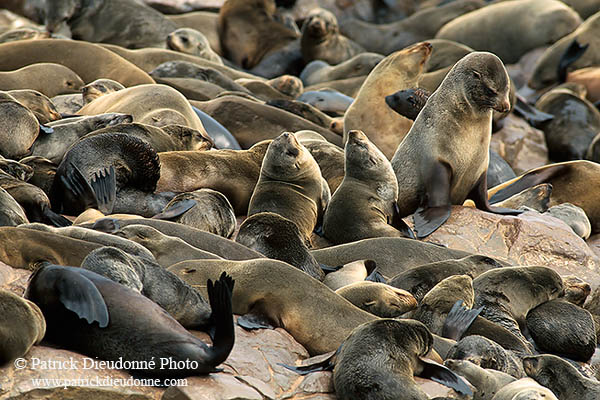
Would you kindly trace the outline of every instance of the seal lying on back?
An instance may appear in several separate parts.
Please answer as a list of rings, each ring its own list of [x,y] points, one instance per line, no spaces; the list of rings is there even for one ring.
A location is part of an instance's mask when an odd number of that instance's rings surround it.
[[[487,172],[491,132],[492,110],[504,112],[510,108],[508,75],[500,59],[491,53],[473,52],[464,57],[452,68],[438,88],[430,97],[405,138],[398,147],[392,159],[392,165],[398,179],[399,189],[398,203],[401,208],[399,213],[401,217],[414,213],[415,229],[419,238],[427,237],[449,218],[451,204],[462,204],[466,198],[472,198],[479,209],[504,214],[520,214],[516,210],[492,208],[487,201]]]
[[[85,269],[59,266],[45,263],[32,275],[25,296],[39,306],[47,321],[47,340],[86,355],[107,360],[148,361],[153,359],[170,358],[174,361],[188,361],[189,367],[181,369],[161,369],[160,363],[148,364],[142,373],[149,376],[163,377],[196,375],[210,373],[227,358],[234,344],[234,331],[231,298],[234,282],[224,274],[213,286],[212,280],[207,283],[215,330],[213,345],[209,347],[186,330],[155,303],[133,290]]]

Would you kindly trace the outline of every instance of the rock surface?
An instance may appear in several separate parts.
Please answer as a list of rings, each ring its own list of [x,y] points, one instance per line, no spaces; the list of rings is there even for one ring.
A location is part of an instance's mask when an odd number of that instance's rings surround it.
[[[530,169],[545,165],[549,163],[548,156],[548,151],[543,132],[530,126],[526,121],[512,114],[511,114],[503,120],[503,128],[492,135],[490,147],[500,155],[513,169],[516,174],[519,175]]]
[[[424,240],[430,242],[446,245],[449,248],[487,255],[517,265],[538,265],[550,267],[562,275],[575,275],[595,287],[600,284],[600,260],[593,250],[563,222],[555,218],[530,211],[525,212],[517,217],[497,215],[468,207],[453,206],[451,215],[447,222]]]

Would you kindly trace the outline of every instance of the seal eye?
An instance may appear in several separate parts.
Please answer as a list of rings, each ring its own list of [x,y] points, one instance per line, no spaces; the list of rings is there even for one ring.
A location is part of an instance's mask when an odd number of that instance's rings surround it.
[[[182,42],[186,44],[189,42],[188,38],[184,36],[182,36],[181,39]]]

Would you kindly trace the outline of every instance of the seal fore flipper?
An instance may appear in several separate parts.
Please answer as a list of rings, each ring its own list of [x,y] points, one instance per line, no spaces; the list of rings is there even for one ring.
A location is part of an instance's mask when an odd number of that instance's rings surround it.
[[[69,310],[77,314],[80,318],[85,319],[90,324],[97,321],[102,329],[107,326],[109,322],[109,316],[106,304],[100,292],[90,279],[81,274],[64,267],[57,270],[62,275],[56,279],[55,284],[56,288],[59,293],[59,299],[64,306]]]
[[[60,176],[61,181],[67,190],[69,190],[73,196],[83,203],[84,209],[96,207],[97,203],[96,196],[93,189],[78,167],[74,163],[69,163],[70,168],[66,174]]]
[[[426,189],[425,198],[421,199],[421,204],[413,216],[415,230],[419,239],[425,238],[439,228],[450,216],[451,211],[450,190],[450,185],[452,172],[449,166],[442,162],[438,161],[432,163],[430,170],[426,174]]]
[[[193,208],[197,204],[196,200],[190,199],[184,199],[173,204],[167,207],[161,212],[157,214],[152,217],[154,219],[158,219],[167,220],[176,218],[182,215],[186,212]]]
[[[421,357],[420,358],[422,363],[423,369],[419,376],[426,379],[429,379],[444,385],[453,389],[458,393],[464,395],[472,396],[474,394],[464,379],[446,367],[431,360]]]
[[[448,338],[456,341],[460,340],[465,332],[466,332],[473,322],[483,309],[483,307],[476,309],[467,309],[463,304],[463,300],[458,300],[453,306],[447,316],[442,329],[442,337]]]
[[[521,96],[517,94],[517,100],[514,109],[516,113],[526,119],[527,122],[532,126],[537,128],[543,123],[554,119],[554,115],[543,112],[528,104],[525,99]]]
[[[406,237],[412,239],[417,239],[413,231],[404,221],[401,217],[399,213],[399,207],[397,203],[398,202],[394,202],[393,208],[394,212],[390,225],[402,233]]]
[[[64,227],[71,226],[72,222],[63,216],[52,211],[47,205],[42,205],[42,213],[43,217],[53,225],[57,227]]]
[[[478,209],[489,212],[502,215],[519,215],[524,211],[506,208],[498,207],[492,207],[488,201],[487,190],[487,175],[485,171],[479,179],[467,197],[472,199]]]

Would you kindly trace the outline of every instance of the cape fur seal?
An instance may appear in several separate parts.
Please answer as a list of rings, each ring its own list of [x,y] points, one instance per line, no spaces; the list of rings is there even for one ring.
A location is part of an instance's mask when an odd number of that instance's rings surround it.
[[[533,399],[546,400],[559,400],[552,391],[530,378],[523,378],[510,383],[496,392],[492,399],[493,400],[523,400],[528,399],[535,400]]]
[[[424,64],[431,53],[432,48],[428,43],[424,42],[394,53],[383,60],[371,71],[361,87],[354,101],[344,115],[344,142],[347,142],[347,133],[351,130],[363,130],[367,136],[384,154],[389,159],[413,124],[410,120],[401,116],[389,108],[385,103],[385,96],[402,89],[406,89],[418,86],[418,81],[423,69]]]
[[[38,63],[32,60],[31,64],[12,71],[0,72],[0,90],[19,90],[28,89],[38,91],[49,97],[53,97],[57,95],[64,94],[75,93],[79,91],[84,84],[80,76],[66,66],[56,63],[40,62]]]
[[[46,339],[89,356],[109,360],[149,361],[154,357],[170,357],[177,361],[196,361],[188,367],[180,369],[161,369],[159,364],[143,370],[142,374],[157,377],[188,376],[192,374],[208,374],[227,358],[234,344],[234,329],[231,308],[231,293],[235,282],[223,274],[217,282],[208,282],[209,301],[211,305],[211,315],[215,329],[213,345],[209,347],[186,330],[155,303],[133,290],[85,269],[59,266],[45,263],[32,275],[25,296],[39,306],[45,316],[47,324]]]
[[[87,104],[99,97],[103,95],[118,91],[126,88],[120,83],[111,79],[97,79],[87,84],[82,87],[82,93],[83,105]]]
[[[223,62],[219,55],[212,49],[208,40],[203,33],[191,28],[179,28],[170,33],[167,37],[167,47],[172,50],[181,52],[203,58],[218,64],[223,64]]]
[[[24,89],[20,90],[11,90],[7,92],[19,102],[33,112],[40,124],[46,124],[52,121],[58,120],[62,118],[52,101],[45,95],[35,90],[29,89]]]
[[[311,234],[321,220],[331,196],[328,185],[322,176],[318,165],[308,150],[298,142],[293,133],[285,132],[272,141],[269,145],[262,163],[260,175],[248,206],[248,216],[262,212],[273,212],[288,219],[296,224],[304,240],[309,244]]]
[[[39,343],[45,335],[46,327],[46,323],[41,311],[36,304],[4,289],[0,289],[0,327],[0,366],[4,366],[14,360],[15,358],[24,356],[30,349],[35,344]]]
[[[446,359],[444,365],[458,374],[464,377],[475,387],[474,400],[492,400],[497,392],[508,384],[517,380],[516,378],[505,373],[491,369],[485,369],[469,361],[464,360]],[[509,400],[517,400],[512,398]]]
[[[526,53],[535,48],[552,44],[559,39],[572,32],[581,24],[581,18],[575,11],[560,1],[554,0],[525,0],[518,3],[510,2],[501,2],[484,7],[458,17],[449,22],[440,29],[434,37],[450,40],[464,44],[477,51],[488,51],[494,53],[506,63],[516,63]]]
[[[337,20],[334,14],[327,10],[320,8],[315,8],[308,13],[304,20],[302,27],[302,35],[300,40],[303,59],[306,63],[316,60],[322,60],[333,65],[342,63],[363,52],[364,48],[341,34],[340,34]]]
[[[203,188],[209,188],[223,193],[228,199],[234,208],[236,215],[246,215],[250,199],[260,175],[260,171],[263,159],[269,145],[270,141],[262,141],[246,150],[233,150],[225,149],[206,152],[187,151],[167,152],[159,154],[160,166],[160,177],[158,181],[156,190],[160,192],[168,191],[177,192],[189,192]],[[185,174],[180,173],[185,170]]]
[[[362,52],[349,59],[336,65],[331,64],[321,60],[316,60],[308,63],[299,76],[305,86],[308,86],[324,82],[368,75],[372,70],[385,56],[374,53]]]
[[[417,307],[417,301],[411,294],[406,291],[392,287],[383,283],[377,282],[364,281],[362,282],[356,282],[339,288],[335,292],[356,306],[374,315],[384,318],[393,318],[398,317],[412,310]]]
[[[37,119],[31,111],[6,92],[0,92],[0,156],[6,157],[12,159],[17,159],[27,154],[38,136],[41,128]]]
[[[29,222],[25,213],[23,209],[19,204],[7,191],[0,187],[0,226],[17,226]]]
[[[391,164],[381,151],[370,141],[363,132],[353,130],[348,132],[348,138],[345,148],[345,173],[344,178],[332,197],[328,205],[323,218],[323,229],[324,235],[332,244],[338,244],[376,237],[414,237],[413,233],[397,214],[398,206],[396,202],[398,190],[397,181]]]
[[[32,41],[22,41],[0,44],[0,51],[7,56],[0,61],[0,70],[7,71],[18,69],[34,63],[57,63],[69,68],[77,74],[85,82],[91,82],[96,79],[103,78],[113,79],[128,87],[135,85],[154,83],[153,79],[146,73],[128,61],[97,45],[88,42],[57,39],[41,39]],[[42,90],[36,89],[50,97],[53,97]]]
[[[77,0],[61,0],[59,1],[47,1],[45,8],[45,21],[46,29],[52,33],[57,32],[70,35],[74,39],[92,42],[102,42],[111,43],[125,47],[150,47],[162,45],[166,36],[171,32],[176,29],[176,25],[161,13],[147,5],[133,0],[95,0],[91,1]]]
[[[525,357],[523,360],[524,369],[528,376],[532,378],[542,385],[550,389],[560,400],[593,400],[599,398],[600,394],[600,384],[595,380],[584,377],[573,365],[557,356],[547,354]]]
[[[398,202],[401,218],[414,213],[415,229],[419,238],[426,237],[444,223],[450,215],[451,204],[462,204],[466,198],[472,198],[478,208],[491,212],[514,215],[521,212],[514,210],[490,207],[487,198],[487,172],[491,131],[492,110],[504,112],[510,108],[509,93],[509,77],[500,59],[491,53],[474,52],[467,55],[454,65],[439,87],[430,97],[403,141],[398,147],[391,161],[398,180],[399,189]],[[448,136],[450,130],[458,133]]]

